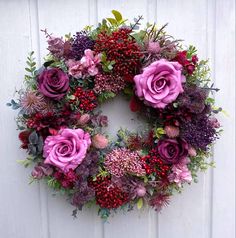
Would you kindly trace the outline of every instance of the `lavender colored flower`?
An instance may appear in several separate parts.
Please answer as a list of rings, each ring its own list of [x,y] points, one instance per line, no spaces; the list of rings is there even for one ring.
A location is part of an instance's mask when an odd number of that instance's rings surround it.
[[[96,114],[98,115],[94,115],[91,119],[91,121],[94,126],[100,127],[104,127],[108,126],[108,117],[104,115]]]
[[[85,186],[83,190],[80,189],[80,190],[73,195],[72,200],[72,205],[76,206],[80,210],[82,210],[83,205],[94,198],[95,197],[95,193],[94,189],[90,188],[92,187]]]
[[[186,121],[181,124],[181,137],[187,141],[190,145],[197,149],[201,149],[205,151],[207,150],[208,145],[209,145],[216,139],[217,139],[216,131],[209,118],[205,115],[197,117],[191,121]]]
[[[53,170],[51,166],[43,163],[40,163],[36,166],[35,166],[31,174],[33,178],[38,179],[40,179],[44,177],[44,176],[48,176],[52,174],[53,172]]]
[[[77,59],[75,60],[79,60],[83,57],[85,49],[93,49],[95,42],[87,36],[85,32],[77,32],[72,43],[72,52],[73,58]]]
[[[59,58],[63,56],[64,50],[64,44],[65,44],[62,38],[49,36],[47,41],[48,43],[48,50],[55,56]]]
[[[117,177],[121,177],[125,175],[126,174],[133,174],[137,176],[141,176],[145,175],[145,170],[143,169],[140,157],[137,152],[133,152],[125,148],[117,148],[119,149],[114,149],[109,153],[106,155],[105,159],[104,164],[106,168],[111,174],[116,176]]]

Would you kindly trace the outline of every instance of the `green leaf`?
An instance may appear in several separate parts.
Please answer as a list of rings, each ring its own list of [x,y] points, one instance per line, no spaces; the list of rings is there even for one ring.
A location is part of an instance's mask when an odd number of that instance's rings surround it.
[[[31,73],[31,69],[27,68],[25,68],[26,71]]]
[[[117,25],[117,21],[115,19],[111,18],[106,18],[111,24],[112,25]]]
[[[122,20],[122,16],[120,12],[116,10],[112,10],[112,14],[113,14],[117,22],[123,21]]]
[[[140,210],[143,206],[143,199],[141,198],[139,198],[137,204],[137,208]]]
[[[98,96],[98,101],[101,103],[105,102],[107,100],[115,97],[117,95],[115,93],[111,92],[105,92],[101,94]]]

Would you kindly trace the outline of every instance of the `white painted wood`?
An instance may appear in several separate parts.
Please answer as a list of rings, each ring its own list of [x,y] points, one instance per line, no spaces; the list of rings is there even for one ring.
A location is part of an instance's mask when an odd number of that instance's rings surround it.
[[[9,238],[51,238],[74,237],[108,238],[125,237],[140,238],[144,237],[153,238],[180,238],[184,237],[197,238],[233,238],[235,221],[234,215],[235,155],[235,62],[235,16],[233,0],[164,0],[91,0],[87,1],[79,0],[54,0],[50,1],[42,0],[0,0],[0,74],[2,85],[0,89],[0,108],[1,112],[0,121],[0,152],[1,156],[0,177],[1,194],[0,199],[0,237]],[[222,88],[216,98],[219,105],[225,108],[230,117],[219,116],[225,130],[221,139],[217,143],[214,150],[214,159],[218,168],[209,171],[205,174],[199,174],[199,183],[187,187],[183,193],[172,198],[170,206],[159,215],[152,211],[134,211],[125,215],[121,212],[112,217],[108,223],[103,224],[94,210],[87,210],[81,213],[75,221],[71,216],[72,207],[67,202],[64,197],[54,195],[42,184],[28,186],[27,181],[27,171],[15,162],[18,159],[23,159],[25,155],[20,149],[13,118],[16,114],[8,109],[4,104],[12,97],[14,86],[20,88],[24,74],[25,60],[28,51],[35,49],[38,65],[46,53],[46,44],[44,35],[38,31],[45,28],[57,35],[62,35],[69,32],[74,33],[86,25],[96,25],[97,21],[110,15],[113,8],[122,12],[125,17],[131,19],[139,15],[144,15],[145,21],[156,22],[161,25],[169,21],[168,32],[177,38],[185,40],[186,45],[191,44],[198,46],[200,58],[208,57],[211,59],[212,75],[217,87]],[[129,111],[128,106],[124,99],[120,99],[103,106],[103,110],[110,117],[111,123],[108,129],[112,136],[121,125],[132,129],[139,128],[140,122],[132,119],[137,117]]]
[[[17,113],[6,107],[6,103],[13,97],[15,87],[20,90],[24,76],[25,60],[28,52],[31,51],[31,30],[29,5],[27,0],[18,1],[14,0],[11,1],[0,1],[0,58],[1,56],[0,64],[1,80],[0,103],[1,101],[0,110],[1,114],[0,119],[0,159],[1,163],[0,170],[0,237],[13,238],[20,238],[33,237],[37,238],[42,237],[42,228],[40,207],[39,188],[37,184],[33,186],[28,186],[30,170],[26,170],[15,161],[26,157],[24,152],[19,149],[20,144],[17,138],[17,133],[14,118]]]

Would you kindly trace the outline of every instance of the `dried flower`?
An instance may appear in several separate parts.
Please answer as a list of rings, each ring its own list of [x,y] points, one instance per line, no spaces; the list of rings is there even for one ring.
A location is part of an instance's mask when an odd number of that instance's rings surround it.
[[[170,195],[166,194],[159,193],[157,194],[151,199],[149,203],[150,205],[150,206],[154,207],[155,210],[160,211],[163,207],[168,205],[170,200]]]
[[[91,117],[88,113],[81,115],[78,121],[78,124],[82,126],[86,125],[89,121],[90,121]]]
[[[112,174],[118,177],[122,177],[126,174],[133,174],[137,176],[141,176],[145,175],[145,171],[142,166],[142,162],[137,152],[132,152],[129,150],[125,148],[117,148],[119,149],[114,149],[109,153],[106,155],[105,159],[104,164],[107,170]]]
[[[124,78],[116,74],[104,74],[99,73],[101,74],[97,74],[94,81],[95,82],[94,91],[99,94],[102,92],[112,92],[117,94],[118,93],[122,90],[123,90],[126,84]]]
[[[92,144],[95,148],[99,149],[103,149],[107,147],[108,143],[108,139],[104,136],[100,134],[95,134],[97,135],[93,136],[92,140]]]
[[[189,110],[191,113],[195,113],[197,114],[202,113],[205,108],[205,101],[207,97],[207,91],[196,86],[192,86],[190,87],[185,87],[184,89],[184,93],[180,95],[178,99],[179,105],[181,108],[185,108]]]
[[[20,103],[20,104],[22,108],[26,114],[33,114],[37,112],[46,111],[44,110],[47,106],[47,103],[43,95],[36,91],[26,91],[22,96],[21,94]]]
[[[53,168],[49,165],[43,163],[39,163],[39,164],[35,166],[31,174],[33,178],[38,179],[40,179],[44,177],[44,176],[48,176],[52,175],[53,171]]]
[[[189,144],[195,148],[198,148],[206,151],[209,145],[217,138],[216,133],[216,131],[208,117],[205,115],[197,117],[190,121],[185,121],[185,122],[181,124],[181,137],[186,140]]]
[[[83,57],[85,49],[93,49],[94,45],[94,41],[87,36],[86,32],[77,32],[72,43],[72,53],[73,57],[77,60],[79,60]]]
[[[194,157],[198,154],[197,153],[194,147],[190,146],[189,145],[188,153],[190,157]]]
[[[105,208],[112,209],[117,208],[121,206],[129,201],[129,194],[125,192],[119,187],[111,181],[110,177],[97,177],[95,181],[90,181],[90,186],[95,189],[96,195],[96,202],[100,207]]]
[[[179,136],[179,128],[175,126],[168,125],[167,127],[166,125],[164,129],[166,134],[169,138],[174,138]]]
[[[192,179],[191,173],[186,165],[177,164],[172,167],[172,173],[168,176],[170,182],[174,182],[175,183],[180,187],[181,187],[181,184],[185,182],[189,183],[193,180]]]

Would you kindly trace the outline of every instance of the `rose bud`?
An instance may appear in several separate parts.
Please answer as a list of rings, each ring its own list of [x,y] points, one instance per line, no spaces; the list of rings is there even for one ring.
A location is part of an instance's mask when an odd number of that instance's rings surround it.
[[[83,126],[89,122],[90,120],[90,115],[86,113],[86,114],[81,115],[80,119],[79,117],[78,123]]]
[[[108,144],[108,140],[104,135],[99,134],[95,135],[92,139],[92,143],[94,147],[98,149],[102,149],[106,148]]]
[[[164,130],[165,130],[166,135],[170,138],[174,138],[179,136],[179,128],[174,126],[168,125],[170,126],[165,126]]]
[[[146,188],[144,186],[140,186],[136,189],[136,193],[138,197],[144,197],[146,193]]]
[[[195,147],[194,149],[191,145],[188,150],[188,153],[190,157],[195,157],[197,154],[196,149],[195,151]]]

